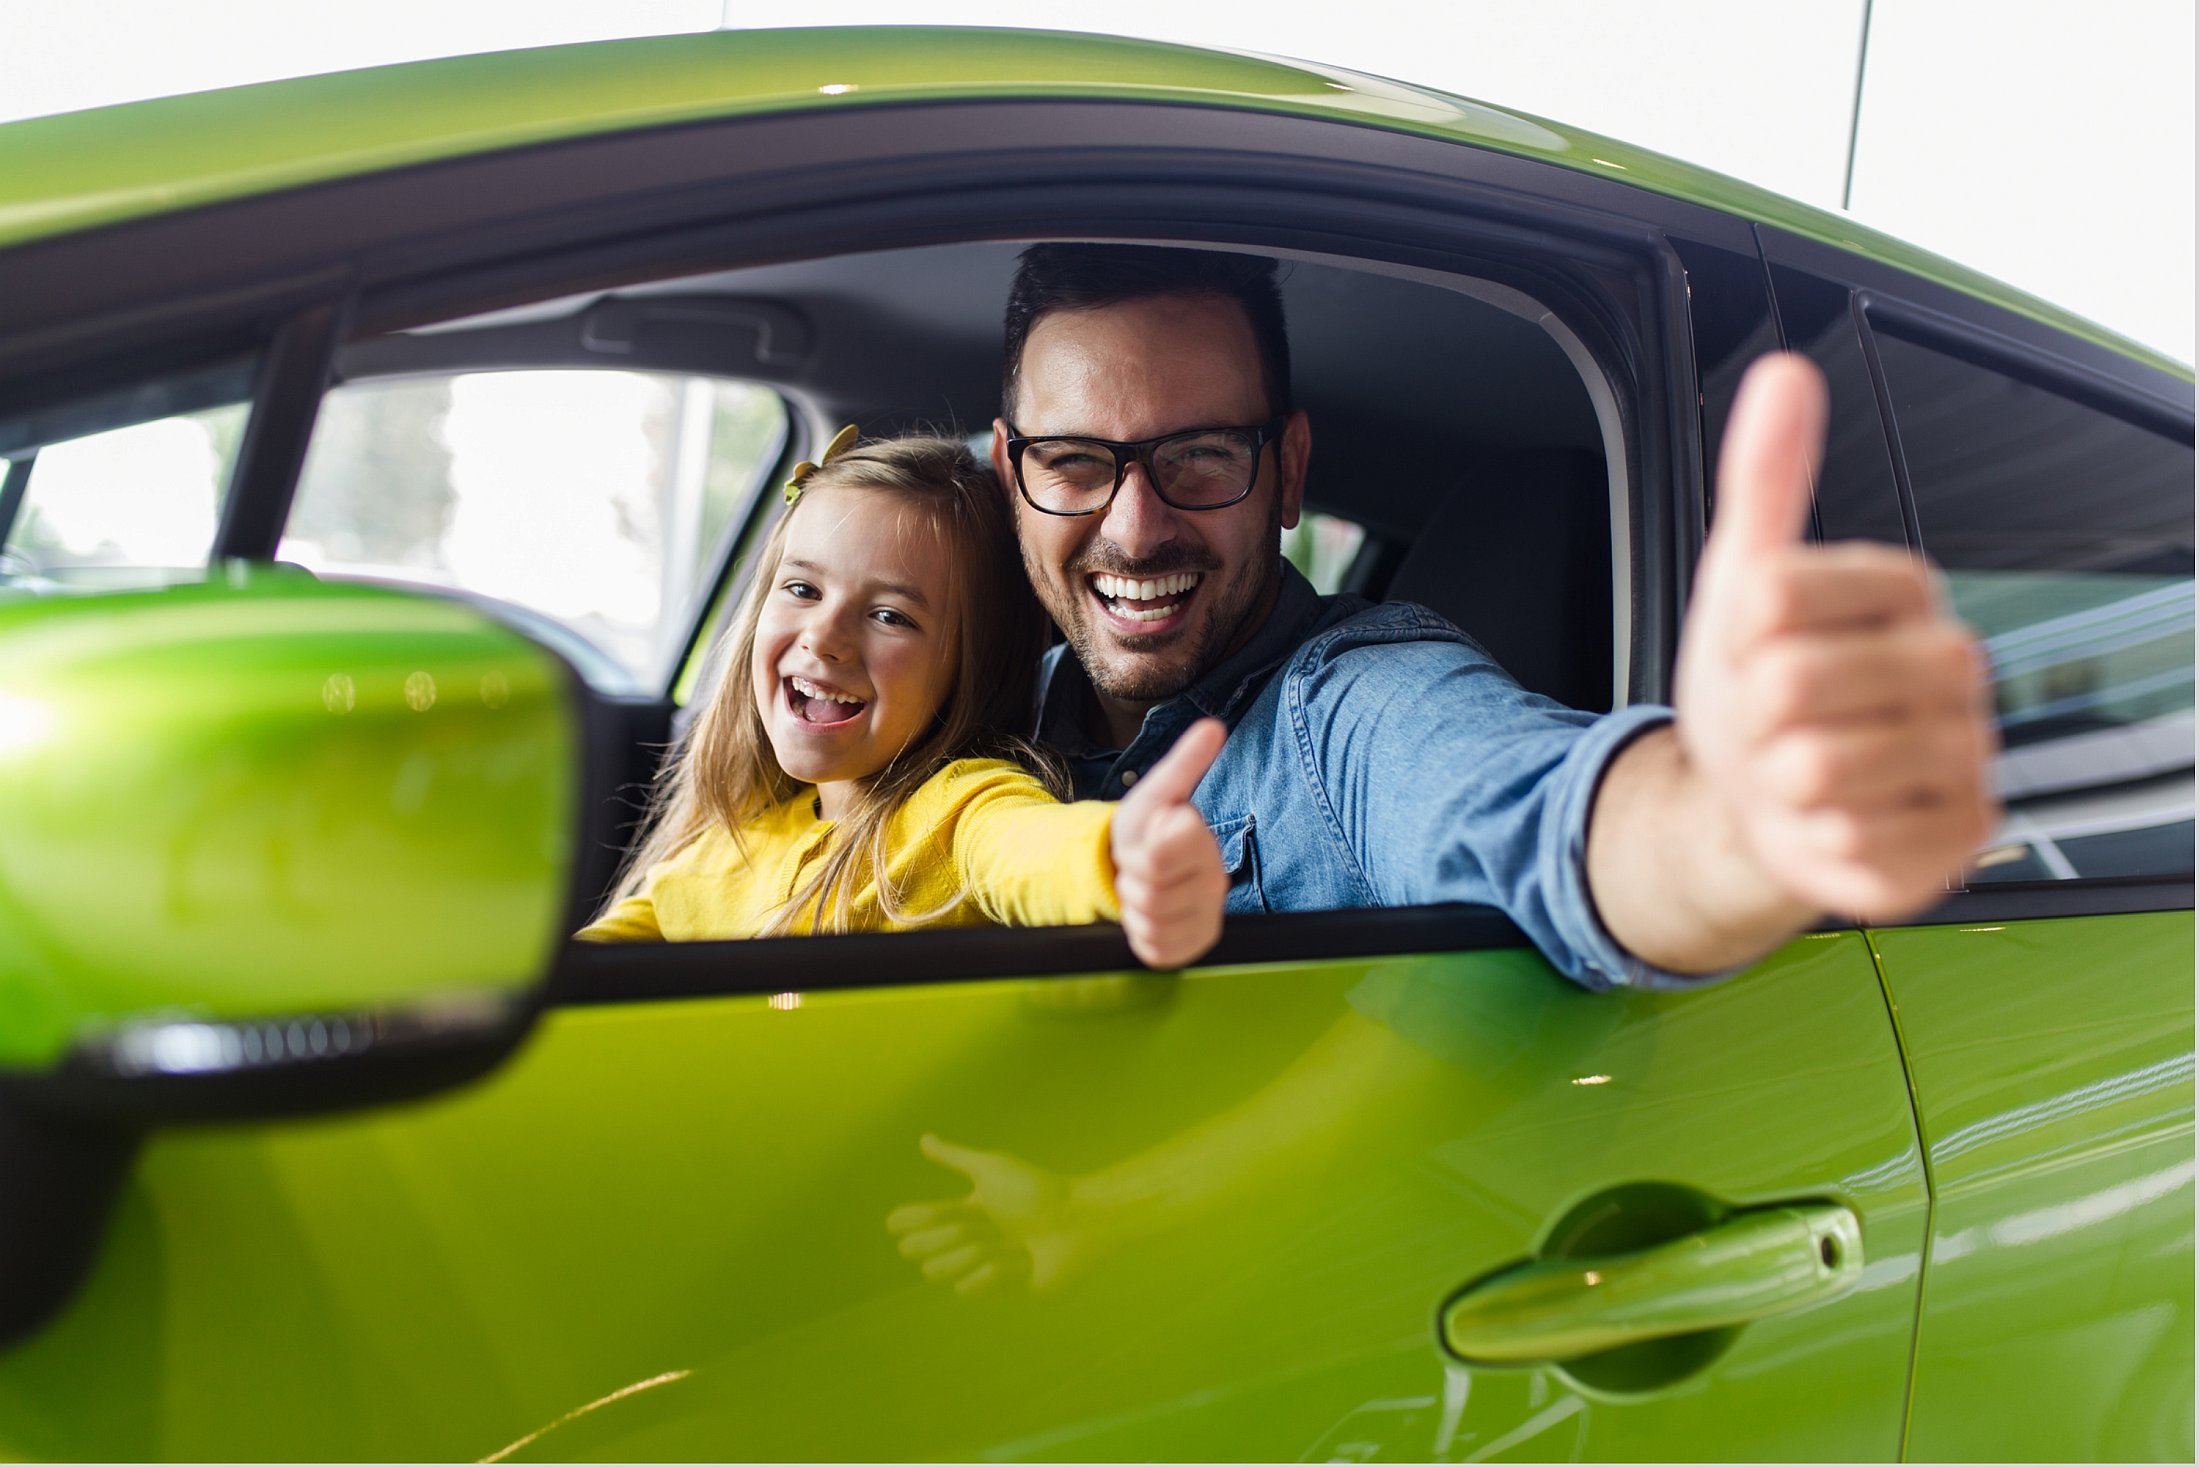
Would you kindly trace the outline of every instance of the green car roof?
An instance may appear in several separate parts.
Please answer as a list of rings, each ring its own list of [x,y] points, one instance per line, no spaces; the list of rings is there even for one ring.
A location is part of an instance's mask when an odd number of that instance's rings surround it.
[[[936,100],[999,99],[1106,99],[1226,107],[1368,125],[1481,146],[1622,180],[1880,259],[2191,380],[2193,369],[2062,309],[1845,218],[1654,152],[1444,93],[1317,64],[1114,37],[1000,29],[933,27],[732,31],[572,45],[417,62],[258,84],[36,118],[0,127],[0,248],[104,224],[386,169],[580,136],[745,115]]]

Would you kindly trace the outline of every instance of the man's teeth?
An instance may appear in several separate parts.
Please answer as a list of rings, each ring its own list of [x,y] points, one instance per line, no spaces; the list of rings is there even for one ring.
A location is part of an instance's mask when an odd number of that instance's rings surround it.
[[[800,677],[790,677],[789,681],[795,690],[808,698],[821,699],[854,706],[862,706],[863,700],[848,694],[829,689]]]
[[[1190,591],[1201,578],[1200,573],[1178,573],[1152,579],[1132,579],[1105,574],[1092,576],[1092,585],[1101,596],[1112,601],[1149,601],[1157,598],[1173,596]]]

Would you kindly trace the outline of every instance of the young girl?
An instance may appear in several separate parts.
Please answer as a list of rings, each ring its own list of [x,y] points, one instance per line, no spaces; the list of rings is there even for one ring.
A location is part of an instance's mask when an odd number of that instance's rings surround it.
[[[1010,731],[1025,725],[1046,623],[1022,573],[1006,502],[992,473],[953,439],[913,437],[855,445],[852,426],[833,440],[820,465],[801,464],[733,626],[719,688],[685,737],[653,802],[650,828],[606,911],[579,936],[597,941],[676,940],[983,923],[1042,925],[1120,919],[1139,959],[1157,967],[1182,966],[1218,937],[1225,884],[1218,848],[1189,797],[1224,738],[1218,722],[1196,724],[1120,803],[1061,803],[1037,753]]]

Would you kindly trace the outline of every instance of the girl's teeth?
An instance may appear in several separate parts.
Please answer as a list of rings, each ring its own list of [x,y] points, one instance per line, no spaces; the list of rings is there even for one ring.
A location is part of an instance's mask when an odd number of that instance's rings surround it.
[[[791,677],[790,682],[796,691],[809,698],[826,700],[843,704],[861,706],[862,700],[851,695],[830,691],[801,677]]]

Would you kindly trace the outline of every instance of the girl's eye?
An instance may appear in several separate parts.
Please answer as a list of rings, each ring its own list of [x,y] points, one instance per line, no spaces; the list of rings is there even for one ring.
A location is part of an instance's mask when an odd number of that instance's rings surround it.
[[[882,607],[874,610],[873,616],[884,624],[915,629],[916,623],[904,614],[891,608]]]
[[[815,587],[809,583],[798,580],[792,580],[784,584],[783,590],[800,599],[815,599],[819,594]]]

